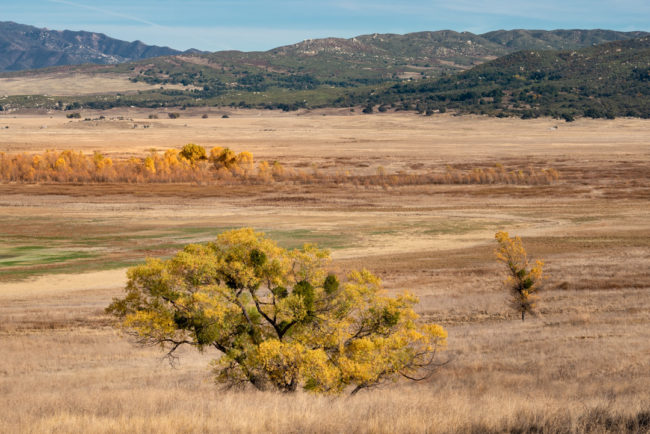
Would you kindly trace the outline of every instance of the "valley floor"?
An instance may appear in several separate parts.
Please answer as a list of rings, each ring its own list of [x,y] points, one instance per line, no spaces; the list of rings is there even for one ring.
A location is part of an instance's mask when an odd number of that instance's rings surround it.
[[[552,185],[439,185],[384,187],[278,184],[250,186],[144,185],[0,185],[0,340],[4,345],[0,371],[0,432],[510,432],[515,431],[650,432],[650,123],[646,120],[580,121],[567,125],[548,118],[528,121],[445,116],[426,118],[408,114],[363,116],[337,112],[283,115],[241,111],[226,119],[189,112],[184,119],[147,120],[146,112],[105,112],[106,121],[86,122],[32,115],[0,118],[0,148],[7,152],[41,152],[47,148],[101,151],[117,156],[196,143],[204,146],[227,145],[238,151],[251,150],[257,159],[279,160],[290,167],[316,167],[320,170],[431,170],[447,164],[471,167],[500,163],[523,168],[532,163],[557,169],[561,179]],[[140,348],[116,330],[102,309],[123,291],[125,268],[147,256],[167,256],[184,244],[209,240],[223,229],[251,225],[292,248],[310,240],[331,249],[336,271],[365,267],[379,275],[390,292],[409,289],[421,299],[417,312],[449,330],[448,348],[439,358],[447,362],[430,381],[409,384],[399,382],[349,397],[320,397],[302,393],[290,395],[216,389],[207,363],[217,354],[185,352],[176,367],[170,367],[159,348]],[[501,229],[522,236],[529,255],[545,260],[547,274],[537,316],[522,321],[508,308],[503,271],[494,258],[494,233]],[[150,122],[151,128],[131,127]]]

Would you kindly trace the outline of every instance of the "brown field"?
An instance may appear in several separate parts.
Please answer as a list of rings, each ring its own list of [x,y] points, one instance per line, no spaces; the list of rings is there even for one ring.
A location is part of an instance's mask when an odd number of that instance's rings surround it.
[[[650,432],[650,126],[649,120],[582,120],[568,124],[550,119],[522,120],[443,116],[427,118],[409,114],[356,115],[337,110],[293,114],[259,111],[214,111],[183,111],[180,119],[148,119],[149,112],[136,109],[82,114],[86,118],[107,117],[101,121],[70,121],[59,114],[0,115],[0,152],[41,152],[46,149],[99,150],[111,156],[122,157],[193,142],[209,148],[216,145],[251,151],[257,159],[278,160],[289,167],[329,171],[435,170],[448,164],[457,167],[554,167],[561,176],[553,185],[435,185],[370,187],[322,184],[222,185],[137,184],[43,185],[0,184],[0,340],[4,352],[0,366],[0,432],[646,432]],[[125,284],[124,268],[148,255],[167,255],[184,244],[209,240],[223,229],[251,225],[291,247],[310,240],[331,249],[336,270],[366,267],[380,275],[389,290],[411,289],[420,297],[419,313],[449,330],[448,348],[441,360],[450,360],[431,380],[415,384],[397,383],[347,398],[219,390],[212,383],[207,363],[215,354],[184,353],[177,367],[169,367],[158,348],[139,348],[115,330],[103,309]],[[507,307],[502,272],[493,255],[495,231],[521,235],[531,256],[545,259],[547,274],[537,316],[523,322]]]
[[[129,81],[127,75],[121,76],[85,73],[78,74],[60,73],[41,74],[31,77],[12,77],[0,78],[0,96],[23,95],[40,95],[73,96],[101,94],[112,94],[122,92],[135,92],[139,90],[146,90],[157,89],[161,86],[150,85],[142,82],[136,83]],[[176,89],[183,89],[183,85],[166,85],[165,88]]]

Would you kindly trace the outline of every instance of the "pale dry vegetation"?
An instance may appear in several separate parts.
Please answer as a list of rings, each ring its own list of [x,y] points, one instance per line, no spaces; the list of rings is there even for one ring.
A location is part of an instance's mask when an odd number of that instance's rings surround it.
[[[58,96],[77,95],[92,95],[108,93],[112,94],[120,92],[135,92],[142,90],[158,89],[159,87],[141,82],[135,83],[129,80],[129,76],[108,76],[101,74],[78,74],[70,75],[53,73],[45,76],[12,78],[0,78],[0,95],[54,95]],[[182,89],[182,85],[167,85],[166,88]]]
[[[541,303],[543,315],[521,323],[505,304],[505,295],[500,291],[498,273],[488,257],[468,249],[456,252],[454,261],[442,266],[439,257],[419,264],[438,277],[414,287],[422,298],[425,315],[442,319],[451,334],[448,355],[452,360],[432,380],[412,386],[396,384],[349,398],[327,398],[301,393],[295,396],[247,391],[224,391],[216,389],[205,366],[212,353],[203,357],[184,352],[176,369],[169,367],[158,348],[138,348],[111,328],[101,310],[116,291],[103,290],[15,300],[3,299],[2,314],[6,319],[1,330],[6,351],[2,375],[2,415],[11,431],[174,432],[260,432],[329,432],[518,431],[637,432],[648,430],[649,377],[646,369],[650,338],[647,315],[650,305],[646,290],[621,288],[602,290],[549,290]],[[366,261],[381,273],[389,273],[391,287],[404,287],[416,270],[411,257],[399,255],[387,270],[381,260]],[[455,275],[459,265],[483,262],[492,272],[484,287],[477,287],[469,274],[461,283]],[[428,295],[444,294],[451,298],[439,307],[427,302]],[[585,271],[600,278],[596,264]],[[622,284],[631,283],[643,272],[639,271]],[[453,295],[445,286],[454,282]]]
[[[650,235],[648,122],[625,120],[577,123],[564,131],[548,131],[548,120],[512,121],[448,118],[449,125],[428,124],[407,115],[364,119],[325,116],[231,119],[235,124],[219,129],[219,139],[234,149],[248,149],[261,159],[282,161],[285,168],[312,170],[309,162],[316,161],[324,173],[359,169],[367,177],[377,176],[378,165],[393,173],[451,167],[466,174],[476,168],[555,167],[561,179],[550,185],[493,184],[368,186],[292,183],[212,185],[182,184],[0,184],[0,264],[10,276],[0,274],[0,341],[3,347],[0,380],[0,431],[15,432],[610,432],[650,432]],[[216,354],[182,353],[178,366],[171,368],[157,347],[141,348],[115,330],[103,310],[123,290],[109,278],[119,270],[83,274],[75,280],[76,271],[103,269],[110,260],[118,266],[146,255],[166,256],[184,243],[210,240],[224,228],[248,225],[264,230],[288,247],[311,240],[332,249],[335,271],[366,267],[379,276],[392,294],[408,288],[421,299],[416,311],[426,320],[440,324],[449,332],[446,364],[429,380],[416,384],[390,383],[379,389],[344,398],[320,397],[305,393],[293,395],[216,389],[207,364]],[[496,230],[521,235],[531,260],[544,259],[546,276],[537,304],[538,316],[526,316],[525,322],[509,307],[504,270],[494,257]],[[34,153],[46,148],[37,129],[30,143],[26,123],[13,135],[14,125],[0,139],[13,153]],[[119,159],[142,155],[161,131],[137,135],[106,158]],[[93,149],[110,149],[111,134],[98,144],[94,131],[74,141],[89,157]],[[218,122],[212,119],[188,121],[192,128],[167,129],[170,134],[208,134],[197,122]],[[165,148],[189,141],[214,145],[204,137],[172,138]],[[14,281],[23,272],[44,274],[39,280]],[[331,153],[323,158],[321,144],[332,142]],[[65,267],[67,275],[45,274]],[[74,252],[89,252],[96,256],[76,257]],[[321,127],[322,135],[304,135]],[[373,142],[378,152],[367,152]],[[356,136],[359,142],[341,138]]]

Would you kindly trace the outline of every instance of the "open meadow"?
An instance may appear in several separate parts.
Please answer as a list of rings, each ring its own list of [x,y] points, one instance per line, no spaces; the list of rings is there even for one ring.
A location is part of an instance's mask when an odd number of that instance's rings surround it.
[[[637,119],[559,121],[546,118],[529,120],[388,113],[367,116],[340,109],[292,113],[266,111],[187,109],[171,120],[165,111],[134,109],[80,112],[80,119],[67,119],[62,112],[0,113],[0,151],[12,154],[71,149],[91,155],[95,150],[115,160],[195,143],[208,149],[219,146],[252,153],[256,160],[279,161],[287,169],[326,174],[426,173],[503,166],[509,171],[555,169],[560,177],[551,183],[381,184],[282,181],[247,183],[0,183],[0,340],[4,352],[0,366],[0,432],[650,432],[650,121]],[[397,382],[350,396],[336,397],[218,389],[207,364],[217,353],[183,352],[177,365],[171,367],[158,347],[140,347],[119,332],[104,309],[114,297],[123,296],[125,269],[149,256],[167,256],[188,243],[212,240],[219,232],[236,227],[253,227],[290,248],[309,241],[331,250],[336,272],[365,267],[376,273],[392,294],[407,288],[419,297],[418,314],[449,331],[447,350],[438,357],[443,364],[432,378],[420,383]],[[523,322],[507,303],[504,266],[495,260],[495,232],[502,230],[521,236],[530,257],[544,260],[546,275],[536,315]]]

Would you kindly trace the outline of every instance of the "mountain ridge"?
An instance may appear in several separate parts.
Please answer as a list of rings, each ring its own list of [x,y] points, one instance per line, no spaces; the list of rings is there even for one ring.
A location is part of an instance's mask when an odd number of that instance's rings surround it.
[[[84,31],[52,30],[11,22],[0,22],[0,71],[13,71],[89,63],[102,64],[114,64],[154,57],[181,54],[179,50],[151,45],[147,45],[140,41],[128,42],[113,38],[101,33]]]
[[[364,68],[383,70],[379,77],[382,81],[392,75],[396,78],[405,72],[416,72],[413,68],[424,68],[425,75],[463,70],[521,49],[576,49],[611,41],[636,38],[650,34],[642,31],[626,32],[596,29],[542,30],[497,30],[481,34],[443,30],[414,32],[405,34],[379,33],[360,35],[350,38],[331,38],[309,39],[263,51],[230,51],[204,52],[195,49],[185,51],[145,44],[139,41],[127,42],[94,32],[44,29],[11,22],[0,22],[0,73],[58,66],[80,65],[85,63],[114,65],[163,56],[196,55],[217,63],[225,62],[268,66],[290,72],[292,62],[304,72],[313,74],[318,68],[312,63],[328,63],[336,73],[348,63]]]
[[[11,93],[10,87],[0,102],[6,111],[26,107],[75,110],[80,108],[103,109],[127,105],[146,107],[230,106],[289,110],[320,107],[366,107],[370,112],[374,109],[414,110],[432,114],[443,109],[459,112],[509,116],[649,116],[648,73],[650,32],[622,32],[595,29],[542,31],[532,30],[493,31],[482,35],[448,30],[405,34],[371,34],[348,38],[327,38],[307,40],[262,52],[225,51],[212,53],[184,53],[112,65],[80,65],[23,71],[0,75],[11,86],[21,78],[52,80],[73,76],[77,86],[86,77],[108,82],[101,92],[90,94],[57,94],[54,85],[37,93]],[[119,80],[130,81],[135,87],[116,89]],[[611,52],[620,48],[622,55]]]

